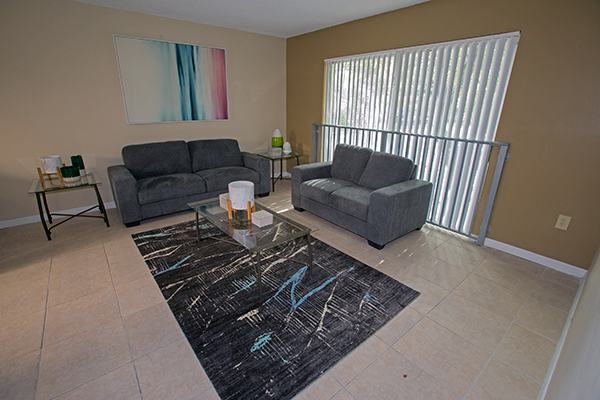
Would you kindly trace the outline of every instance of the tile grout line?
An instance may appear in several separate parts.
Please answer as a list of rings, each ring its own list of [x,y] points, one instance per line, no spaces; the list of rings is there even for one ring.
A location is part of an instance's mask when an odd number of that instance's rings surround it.
[[[329,399],[330,400],[334,399],[341,391],[345,390],[343,385],[330,373],[331,369],[335,367],[335,365],[332,367],[318,378],[313,381],[314,382],[318,381],[323,375],[327,374],[333,378],[340,386],[341,388],[332,395]],[[312,384],[310,384],[301,391],[294,396],[294,397],[298,396],[303,392],[312,386]]]
[[[377,338],[388,347],[364,368],[359,372],[345,385],[341,384],[341,382],[332,375],[330,371],[337,365],[343,361],[345,357],[341,359],[333,366],[326,372],[333,377],[332,378],[337,381],[344,390],[347,386],[358,377],[379,359],[393,347],[387,343],[380,338],[374,333],[373,335],[378,337]],[[346,355],[349,355],[368,340],[367,339],[351,352]]]
[[[523,303],[513,318],[513,319],[500,340],[493,351],[482,369],[474,380],[469,388],[465,394],[466,397],[471,391],[482,374],[485,369],[489,364],[493,358],[496,358],[512,368],[538,383],[538,381],[522,371],[503,360],[499,357],[495,356],[498,349],[507,335],[513,325],[516,324],[516,319],[519,314],[523,308],[525,304],[530,297],[537,284],[541,280],[542,272],[529,292]],[[463,395],[463,399],[465,398]]]
[[[123,330],[125,334],[130,355],[131,362],[133,367],[136,380],[136,382],[141,399],[143,400],[143,395],[142,393],[138,375],[133,356],[130,343],[129,338],[127,331],[125,327],[124,318],[121,307],[115,284],[113,277],[109,259],[106,250],[106,244],[104,243],[104,239],[102,239],[104,254],[108,267],[114,294],[116,299]]]
[[[557,344],[557,341],[554,340],[547,337],[542,334],[535,331],[527,327],[522,325],[515,321],[514,320],[514,324],[528,331],[541,337],[550,341],[555,344]]]
[[[73,387],[68,389],[61,393],[55,395],[48,399],[48,400],[52,400],[58,398],[63,395],[72,391],[82,386],[95,380],[112,372],[128,364],[129,362],[119,365],[114,368],[99,375],[93,378],[79,384]]]
[[[405,355],[403,354],[399,351],[392,347],[391,350],[394,351],[403,357],[415,367],[431,378],[441,386],[447,390],[458,398],[461,398],[457,394],[443,383],[438,380],[437,378],[433,377],[430,373],[426,371],[409,358]]]
[[[496,345],[496,346],[479,372],[461,399],[465,399],[469,394],[481,376],[489,364],[492,359],[494,358],[494,354],[496,354],[496,351],[508,333],[509,330],[517,316],[525,304],[527,297],[521,306],[521,308],[517,312],[513,318],[513,319],[504,333]],[[486,261],[484,260],[479,265],[473,272],[473,273]],[[489,258],[489,257],[485,259],[487,260]],[[456,296],[463,297],[458,295]],[[491,310],[487,310],[491,312]],[[472,303],[475,304],[477,303]]]
[[[477,376],[463,397],[464,398],[468,395],[483,372],[491,360],[491,359],[496,358],[535,382],[540,383],[537,379],[534,378],[503,360],[495,356],[496,351],[506,336],[513,324],[515,324],[556,344],[556,342],[545,336],[523,326],[516,322],[516,318],[523,308],[528,299],[533,299],[539,301],[561,312],[562,310],[532,296],[531,295],[541,280],[543,280],[557,284],[563,287],[570,288],[568,285],[564,285],[558,282],[552,281],[543,277],[544,273],[549,268],[545,267],[541,274],[537,278],[533,286],[530,290],[525,299],[506,330],[503,336]],[[426,317],[443,301],[451,294],[454,293],[455,289],[459,286],[470,276],[474,274],[487,281],[498,285],[512,292],[513,290],[503,285],[497,283],[484,277],[478,276],[480,275],[474,273],[485,261],[491,257],[489,254],[477,267],[470,272],[465,279],[464,279],[430,310],[425,316]],[[458,296],[496,315],[507,318],[465,297],[455,294]],[[465,251],[469,251],[469,250],[451,243],[447,239],[443,243],[448,243]],[[428,279],[417,274],[416,275],[441,288],[437,283],[432,282]],[[478,348],[480,348],[457,333],[449,330]],[[517,269],[507,262],[500,261],[513,269]],[[435,249],[433,249],[425,254],[429,254]],[[447,329],[444,325],[437,324]],[[437,323],[436,321],[432,320],[432,321]],[[471,252],[477,254],[479,253]]]
[[[527,296],[525,301],[522,305],[518,312],[516,313],[514,318],[511,324],[507,330],[505,335],[499,344],[494,351],[494,356],[497,350],[497,349],[504,338],[514,323],[515,325],[522,326],[516,322],[516,319],[524,307],[527,301],[531,298],[536,299],[531,296],[538,284],[542,279],[543,272],[537,279],[535,284]],[[496,357],[523,374],[536,382],[542,384],[538,380],[532,377],[528,374],[513,366],[499,357]],[[545,338],[545,337],[524,327],[523,328],[533,333]],[[545,266],[545,270],[549,269]]]
[[[117,369],[127,364],[128,363],[123,364],[118,366],[89,380],[68,389],[63,392],[51,397],[50,400],[60,397],[60,396],[86,384]],[[100,327],[112,322],[110,321],[93,328],[62,339],[56,342],[51,344],[52,345],[62,342],[69,339],[91,331],[92,330]],[[87,296],[99,293],[104,290],[100,290],[75,298],[75,299],[54,305],[53,307],[64,304],[74,300],[80,299]],[[106,257],[105,249],[103,239],[102,240],[102,244],[106,260],[107,260],[107,267],[108,265],[108,260]],[[100,231],[101,238],[102,238],[100,226],[98,224],[98,228]],[[87,249],[80,249],[79,251],[84,251]],[[36,386],[36,397],[37,395],[37,384]],[[48,299],[49,297],[49,288],[48,290]],[[111,276],[111,284],[112,282],[112,274]],[[114,282],[113,284],[113,291],[114,289]],[[110,268],[109,271],[110,274]],[[116,298],[116,292],[115,295]]]
[[[455,289],[459,286],[468,278],[472,275],[474,275],[481,279],[498,286],[515,294],[519,294],[515,290],[478,274],[476,272],[486,260],[491,257],[488,257],[480,264],[460,283],[450,292],[453,293]],[[460,297],[485,309],[495,314],[504,318],[508,318],[470,299],[459,294],[454,294]],[[525,298],[524,304],[529,298],[538,301],[559,311],[564,312],[565,311],[544,301],[531,296],[529,293]],[[530,292],[532,292],[540,281],[544,280],[549,282],[556,283],[543,278],[543,272],[536,280]],[[432,281],[413,272],[412,273],[443,289],[447,290],[438,284]],[[517,269],[511,265],[507,263],[501,262],[504,264],[513,269]],[[573,288],[563,285],[561,286],[572,289]],[[548,269],[548,266],[543,268]],[[519,309],[518,313],[522,309]]]
[[[487,353],[488,352],[457,333],[434,320],[428,317],[436,308],[452,294],[453,294],[457,287],[458,287],[482,265],[490,256],[488,255],[458,284],[443,297],[435,306],[431,308],[417,324],[425,318],[427,318],[434,323],[454,334],[479,349]],[[494,353],[493,351],[490,356],[463,396],[460,396],[453,391],[437,379],[430,375],[436,382],[445,387],[459,398],[463,399],[468,395],[492,357]],[[448,290],[431,281],[426,278],[421,277],[429,282],[446,290]],[[446,243],[450,244],[447,239],[443,243],[436,247],[437,248]],[[454,246],[459,248],[462,250],[469,251],[459,246]],[[477,305],[476,303],[472,302],[468,299],[465,300]],[[497,344],[498,347],[502,340],[502,338]],[[436,257],[431,256],[442,261],[447,262]],[[426,254],[430,254],[435,248]],[[409,358],[405,356],[408,360],[412,362]],[[508,331],[508,328],[505,333],[505,335]],[[455,265],[450,263],[448,264]],[[458,266],[456,267],[463,268]],[[415,274],[419,276],[421,275]],[[414,326],[410,329],[414,328]]]
[[[50,265],[48,271],[48,282],[46,296],[46,302],[44,312],[44,320],[42,330],[42,336],[40,344],[40,353],[38,365],[38,370],[34,394],[34,399],[37,399],[38,391],[39,387],[39,383],[41,372],[41,364],[44,346],[44,340],[46,332],[46,326],[48,314],[48,310],[50,285],[52,267],[54,256],[54,247],[55,243],[52,240],[52,250],[50,258]]]
[[[461,399],[465,399],[469,394],[483,373],[485,369],[489,364],[493,358],[497,358],[501,360],[500,358],[495,356],[497,349],[498,349],[510,330],[512,326],[515,322],[517,317],[523,308],[525,304],[530,297],[537,284],[541,278],[544,272],[542,272],[529,292],[518,311],[515,314],[512,320],[504,333],[502,337],[498,342],[490,356]],[[491,257],[488,256],[475,268],[469,276],[472,274],[479,275],[475,274],[475,271],[480,268],[483,263]],[[532,379],[529,375],[525,374],[520,370],[505,362],[508,365],[514,369],[522,373],[526,376]],[[500,315],[490,310],[485,307],[481,306],[483,308],[491,312],[496,315]],[[481,278],[493,283],[497,283],[483,277]],[[480,306],[480,305],[468,299],[465,299],[472,303]],[[502,285],[498,284],[500,286],[512,291],[512,290]],[[462,296],[458,295],[457,296],[462,298]],[[454,292],[455,288],[452,292]],[[505,318],[507,317],[501,316]]]
[[[345,385],[341,385],[344,389],[355,379],[365,371],[381,357],[386,353],[391,350],[397,353],[408,360],[408,361],[425,374],[432,378],[435,381],[448,390],[452,393],[455,394],[453,391],[444,384],[435,378],[426,371],[416,364],[406,356],[394,348],[393,346],[404,337],[411,331],[422,321],[426,318],[428,314],[444,300],[451,292],[450,292],[441,300],[430,310],[425,314],[421,314],[419,311],[412,309],[417,312],[421,317],[416,323],[391,345],[389,345],[378,336],[376,332],[374,334],[380,340],[388,346],[388,348],[354,377]],[[407,266],[403,267],[396,275],[401,272],[407,269],[411,265],[423,257],[413,261],[413,262]],[[444,240],[443,243],[435,247],[428,252],[425,252],[424,255],[426,255],[446,242]],[[385,257],[381,257],[382,259],[387,260]],[[430,282],[435,285],[440,286],[432,282]],[[393,276],[392,279],[397,279]],[[433,323],[438,323],[432,320]],[[410,306],[408,304],[405,308]],[[387,261],[394,262],[389,260]]]

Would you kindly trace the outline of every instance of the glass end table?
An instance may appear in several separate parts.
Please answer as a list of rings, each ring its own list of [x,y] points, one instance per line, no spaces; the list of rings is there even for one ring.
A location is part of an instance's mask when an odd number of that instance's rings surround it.
[[[272,184],[272,191],[275,192],[275,183],[279,180],[283,180],[283,171],[282,167],[283,163],[283,160],[289,159],[296,158],[297,165],[299,165],[299,158],[302,154],[294,152],[287,154],[283,154],[283,153],[279,156],[270,155],[265,152],[261,153],[252,153],[254,154],[271,160],[271,170],[272,178],[271,176]],[[274,174],[274,164],[278,159],[280,163],[280,172],[279,176],[275,177]]]
[[[30,188],[28,194],[35,194],[41,221],[48,240],[52,240],[51,235],[51,230],[56,227],[76,217],[80,217],[99,218],[103,219],[107,227],[110,227],[105,207],[97,186],[102,184],[99,174],[96,172],[89,172],[78,181],[70,183],[62,182],[57,179],[35,179]],[[88,208],[76,214],[52,213],[49,210],[46,195],[85,188],[94,189],[97,198],[98,204]],[[53,225],[53,216],[62,216],[67,218]],[[102,215],[84,215],[84,214],[96,209],[97,207]]]

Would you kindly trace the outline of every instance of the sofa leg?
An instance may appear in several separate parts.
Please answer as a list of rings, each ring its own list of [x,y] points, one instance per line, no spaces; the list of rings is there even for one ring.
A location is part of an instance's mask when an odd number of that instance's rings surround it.
[[[257,195],[259,198],[263,198],[269,196],[270,193],[268,192],[266,193],[259,194]]]
[[[368,239],[368,244],[378,250],[379,250],[383,249],[385,245],[380,245],[369,240]]]
[[[294,206],[294,209],[299,212],[304,212],[304,209],[296,206]]]
[[[133,227],[138,226],[140,225],[140,221],[137,221],[133,222],[125,223],[126,228],[130,228]]]

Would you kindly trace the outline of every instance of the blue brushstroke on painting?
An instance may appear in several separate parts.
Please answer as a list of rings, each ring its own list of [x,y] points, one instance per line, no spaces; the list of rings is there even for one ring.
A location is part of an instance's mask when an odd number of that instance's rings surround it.
[[[181,104],[181,112],[182,120],[198,120],[198,114],[196,94],[196,64],[194,48],[190,45],[180,44],[175,44],[176,52],[176,59],[180,90]]]

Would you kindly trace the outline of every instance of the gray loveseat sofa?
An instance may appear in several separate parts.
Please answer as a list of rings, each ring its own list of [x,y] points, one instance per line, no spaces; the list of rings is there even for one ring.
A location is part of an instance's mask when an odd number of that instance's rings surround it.
[[[252,181],[255,186],[255,195],[262,197],[270,193],[270,165],[266,158],[240,151],[238,141],[231,139],[213,139],[215,140],[175,141],[129,145],[122,149],[123,165],[108,166],[108,174],[114,199],[122,221],[128,227],[139,225],[141,220],[189,209],[187,203],[210,198],[214,198],[228,191],[228,184],[233,181],[240,180]]]
[[[414,178],[416,173],[416,166],[410,159],[355,146],[340,144],[335,149],[333,161],[303,165],[292,168],[292,205],[299,211],[306,210],[366,238],[371,246],[381,249],[389,242],[405,234],[422,227],[426,221],[432,190],[432,183]]]

